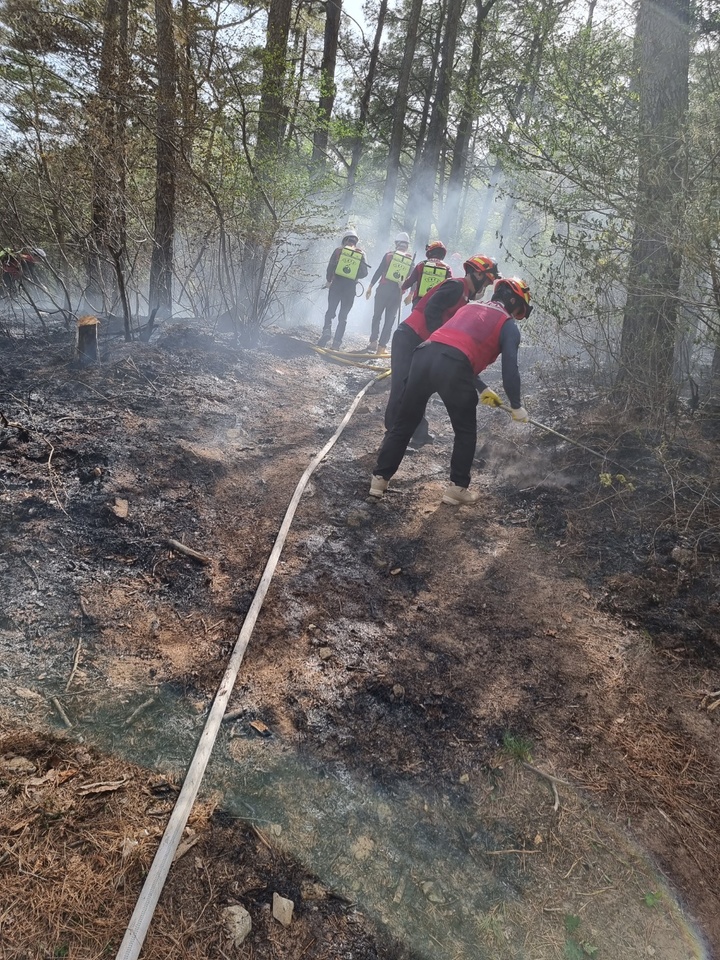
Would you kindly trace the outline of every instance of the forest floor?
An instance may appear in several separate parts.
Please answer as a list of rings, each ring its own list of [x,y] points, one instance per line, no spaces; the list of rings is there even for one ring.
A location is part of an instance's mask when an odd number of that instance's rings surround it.
[[[525,369],[525,394],[533,417],[614,458],[616,465],[481,406],[475,483],[483,496],[472,508],[441,506],[453,434],[441,403],[428,407],[435,443],[407,456],[382,503],[366,498],[387,395],[381,383],[372,388],[304,493],[238,678],[201,792],[141,956],[278,960],[405,958],[676,960],[720,956],[720,629],[717,566],[720,553],[720,453],[699,422],[681,414],[669,437],[621,425],[588,389]],[[178,324],[149,345],[106,341],[98,368],[78,369],[67,332],[0,339],[0,707],[0,954],[3,959],[114,957],[295,485],[369,378],[368,372],[328,362],[283,333],[268,333],[255,351]],[[237,903],[249,911],[253,930],[240,948],[228,937],[225,909]],[[272,918],[274,892],[295,902],[289,928]],[[211,558],[203,565],[169,545],[171,538]]]

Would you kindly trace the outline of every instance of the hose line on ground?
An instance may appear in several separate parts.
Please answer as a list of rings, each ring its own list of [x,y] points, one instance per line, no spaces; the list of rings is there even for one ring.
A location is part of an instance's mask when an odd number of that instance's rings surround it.
[[[357,395],[334,434],[310,463],[301,477],[290,502],[252,602],[244,621],[211,708],[202,734],[159,846],[152,863],[115,960],[137,960],[200,786],[238,673],[258,616],[260,612],[299,502],[312,474],[337,441],[368,389],[382,376],[367,383]]]

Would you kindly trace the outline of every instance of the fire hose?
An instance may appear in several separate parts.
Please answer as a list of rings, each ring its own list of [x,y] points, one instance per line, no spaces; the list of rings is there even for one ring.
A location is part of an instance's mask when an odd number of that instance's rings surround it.
[[[310,463],[302,475],[287,509],[275,542],[217,691],[202,734],[166,828],[146,878],[115,960],[138,960],[152,918],[197,795],[241,665],[301,497],[311,476],[335,444],[363,398],[379,377],[371,380],[358,393],[334,434]]]

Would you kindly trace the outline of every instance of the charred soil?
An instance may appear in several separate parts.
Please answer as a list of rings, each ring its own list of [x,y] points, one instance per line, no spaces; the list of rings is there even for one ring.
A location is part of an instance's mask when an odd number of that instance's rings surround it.
[[[381,503],[366,498],[386,397],[382,383],[373,386],[303,496],[236,686],[208,776],[145,946],[146,957],[369,958],[700,958],[720,950],[720,768],[717,752],[720,695],[717,566],[720,549],[720,456],[697,422],[685,418],[662,436],[623,427],[601,405],[575,393],[560,400],[528,377],[532,417],[608,456],[605,462],[570,444],[481,407],[475,480],[483,495],[473,507],[441,506],[453,433],[440,403],[428,408],[436,443],[408,456]],[[364,370],[328,362],[285,333],[268,334],[254,351],[178,325],[152,344],[110,345],[96,370],[75,367],[65,335],[42,340],[6,338],[0,356],[0,569],[4,596],[0,616],[0,932],[3,958],[114,956],[219,681],[297,482],[370,375]],[[228,937],[223,910],[234,903],[248,909],[254,927],[240,953]],[[295,901],[289,929],[272,917],[273,892]]]

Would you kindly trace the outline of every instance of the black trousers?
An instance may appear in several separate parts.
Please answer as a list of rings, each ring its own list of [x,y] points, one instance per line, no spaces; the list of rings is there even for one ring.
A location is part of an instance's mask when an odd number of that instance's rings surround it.
[[[348,315],[354,303],[356,292],[356,281],[341,277],[334,277],[328,292],[328,307],[324,319],[324,330],[330,332],[332,321],[339,307],[338,321],[334,341],[338,345],[342,342],[346,327]]]
[[[393,335],[391,349],[391,382],[390,393],[384,416],[384,420],[386,431],[392,429],[398,414],[401,402],[415,349],[423,342],[419,335],[410,327],[402,322]],[[411,438],[418,443],[425,443],[429,432],[427,419],[423,416],[418,427]]]
[[[473,371],[467,358],[460,350],[439,343],[427,342],[415,350],[400,408],[393,426],[386,435],[380,448],[374,474],[388,480],[395,474],[404,456],[412,435],[423,417],[427,403],[434,392],[439,394],[449,414],[455,435],[449,481],[463,487],[469,486],[471,468],[476,448],[477,434],[476,412],[478,397]]]
[[[379,341],[380,346],[385,347],[389,341],[393,325],[401,303],[401,291],[397,283],[380,283],[375,294],[374,311],[372,319],[370,341]],[[379,336],[381,316],[384,312],[385,316],[381,334]]]

